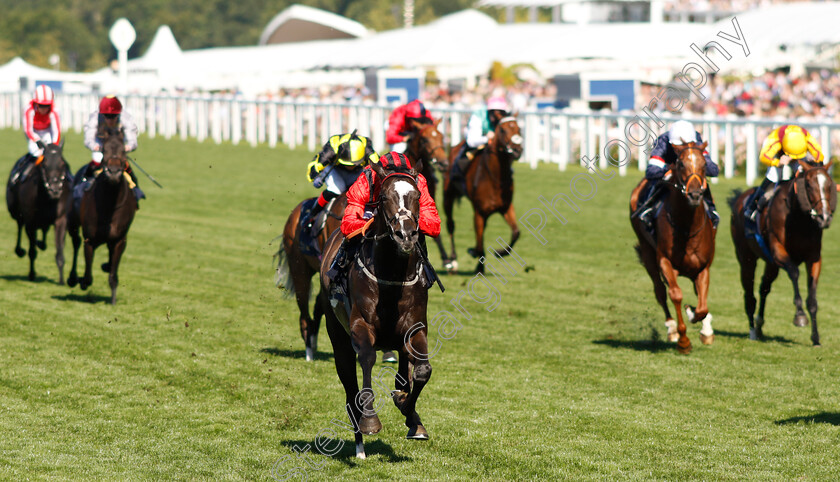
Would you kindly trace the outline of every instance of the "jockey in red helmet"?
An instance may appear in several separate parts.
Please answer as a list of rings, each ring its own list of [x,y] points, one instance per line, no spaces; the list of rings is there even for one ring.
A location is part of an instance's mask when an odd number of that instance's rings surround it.
[[[426,109],[422,102],[417,99],[407,104],[398,107],[390,114],[386,136],[386,142],[393,145],[394,152],[405,152],[406,144],[414,130],[413,121],[423,124],[433,122],[431,115]]]
[[[346,236],[361,228],[373,217],[381,186],[381,181],[369,164],[347,192],[347,204],[340,228],[342,233]],[[418,225],[420,232],[429,236],[436,237],[440,234],[441,222],[433,199],[429,193],[425,177],[417,172],[417,186],[420,192],[419,220]],[[405,155],[392,151],[380,157],[377,161],[385,171],[396,170],[403,168],[411,169],[411,164]],[[328,275],[332,279],[347,266],[348,238],[345,238],[332,264]],[[357,236],[354,240],[361,237]]]
[[[122,104],[116,96],[108,95],[101,99],[98,109],[91,113],[84,127],[84,145],[92,151],[92,159],[82,178],[89,178],[98,170],[103,157],[102,148],[102,141],[97,136],[100,125],[105,125],[110,128],[122,131],[124,138],[126,154],[137,149],[138,128],[132,116],[124,110]],[[137,184],[137,179],[131,169],[130,164],[125,168],[132,181],[132,188],[138,201],[146,197]]]
[[[54,92],[48,85],[38,85],[33,96],[24,114],[24,133],[28,141],[28,153],[18,160],[13,168],[12,183],[14,184],[26,178],[24,173],[29,162],[43,155],[44,149],[47,144],[59,144],[61,140],[61,131],[59,115],[54,106]]]

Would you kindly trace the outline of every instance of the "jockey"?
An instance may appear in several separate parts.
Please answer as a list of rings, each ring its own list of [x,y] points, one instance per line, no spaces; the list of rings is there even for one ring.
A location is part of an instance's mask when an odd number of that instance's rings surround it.
[[[36,88],[34,96],[24,114],[24,133],[28,141],[28,153],[16,162],[12,183],[24,180],[25,175],[20,175],[30,161],[43,155],[45,146],[52,143],[57,145],[61,139],[61,132],[59,115],[54,108],[54,92],[48,85],[40,85]]]
[[[810,154],[810,160],[821,165],[825,159],[820,144],[812,137],[808,131],[798,125],[784,125],[771,132],[765,140],[759,156],[761,162],[768,166],[765,178],[758,188],[751,204],[745,207],[745,216],[755,223],[756,214],[764,208],[773,196],[776,187],[780,182],[789,180],[792,176],[792,170],[789,166],[790,161],[803,159]],[[803,169],[800,164],[798,170]]]
[[[347,192],[347,204],[340,228],[342,233],[345,237],[340,247],[328,272],[328,276],[331,280],[335,280],[337,275],[343,272],[350,260],[347,251],[351,249],[348,244],[361,236],[348,240],[346,236],[363,227],[373,216],[373,212],[379,196],[380,182],[370,165],[363,169],[365,175],[360,175],[356,181]],[[417,173],[417,186],[420,191],[420,206],[418,226],[421,233],[434,237],[440,235],[441,223],[434,201],[429,193],[425,176]],[[410,162],[405,155],[393,151],[384,155],[374,162],[379,162],[382,168],[387,171],[402,168],[411,168]]]
[[[407,142],[414,131],[411,120],[424,124],[433,122],[431,115],[426,109],[422,102],[417,99],[407,104],[398,107],[390,114],[386,136],[386,142],[392,145],[393,151],[403,153],[407,146]]]
[[[306,225],[307,229],[311,229],[317,214],[333,199],[338,197],[348,189],[356,180],[362,172],[362,168],[369,162],[376,162],[378,157],[373,148],[371,138],[357,136],[355,132],[348,134],[331,136],[321,150],[308,165],[308,179],[317,189],[326,184],[326,188],[317,199],[317,203],[311,211]]]
[[[116,96],[110,95],[102,98],[98,109],[91,113],[84,127],[84,145],[92,151],[92,158],[83,177],[89,179],[99,168],[103,158],[102,147],[102,140],[97,137],[99,126],[103,124],[110,128],[115,128],[123,132],[126,154],[137,149],[138,128],[132,116],[122,108],[122,104]],[[137,184],[137,179],[131,169],[130,165],[126,165],[126,171],[132,180],[131,187],[138,201],[146,197]]]
[[[703,143],[702,137],[690,122],[681,120],[673,123],[669,131],[662,134],[656,139],[645,174],[648,184],[644,192],[640,195],[637,209],[640,219],[648,226],[652,226],[655,204],[658,197],[664,190],[660,182],[678,158],[673,146],[687,144],[692,141],[698,144]],[[708,206],[714,227],[717,227],[720,217],[717,211],[709,189],[704,190],[704,199]],[[703,154],[706,162],[705,171],[705,177],[716,177],[719,173],[719,168],[711,159],[708,152],[704,150]]]
[[[504,97],[498,96],[489,98],[486,104],[472,113],[467,125],[465,136],[465,142],[456,156],[451,175],[450,182],[462,180],[474,155],[474,151],[484,147],[495,134],[495,129],[501,119],[509,116],[510,107]]]

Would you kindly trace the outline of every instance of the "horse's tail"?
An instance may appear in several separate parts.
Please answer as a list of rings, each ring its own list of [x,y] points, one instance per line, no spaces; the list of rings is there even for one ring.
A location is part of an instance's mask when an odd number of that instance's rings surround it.
[[[644,265],[644,262],[642,258],[641,246],[637,243],[634,247],[634,248],[636,252],[639,263]]]
[[[744,191],[741,189],[734,189],[731,193],[729,197],[727,197],[727,202],[731,209],[734,209],[734,206],[737,200],[741,195]]]
[[[273,257],[273,261],[276,261],[275,281],[275,285],[284,291],[284,297],[290,298],[294,292],[294,287],[293,278],[291,275],[287,256],[282,241],[278,250]],[[282,235],[275,239],[282,238]]]

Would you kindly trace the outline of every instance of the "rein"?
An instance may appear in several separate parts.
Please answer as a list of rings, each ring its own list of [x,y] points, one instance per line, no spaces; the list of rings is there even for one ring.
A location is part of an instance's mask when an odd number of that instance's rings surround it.
[[[696,178],[701,181],[701,189],[704,190],[707,188],[707,182],[705,178],[692,169],[689,176],[688,180],[684,183],[679,176],[674,176],[676,179],[673,186],[679,189],[682,194],[686,195],[687,184],[689,184],[692,179]],[[682,152],[687,152],[693,150],[698,150],[702,156],[703,150],[698,147],[694,146],[690,146],[685,148]],[[682,161],[682,156],[680,156],[679,161]]]

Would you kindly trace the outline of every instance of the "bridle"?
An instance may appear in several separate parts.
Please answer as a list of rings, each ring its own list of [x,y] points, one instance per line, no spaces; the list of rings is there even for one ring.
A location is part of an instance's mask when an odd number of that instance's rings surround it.
[[[502,146],[497,145],[497,150],[503,151],[512,156],[516,154],[516,153],[511,144],[522,146],[522,136],[518,133],[512,135],[510,139],[504,145],[503,149],[501,149]],[[504,124],[512,122],[518,126],[518,122],[514,116],[506,116],[499,120],[497,124],[496,129],[500,128]]]
[[[683,155],[682,153],[694,150],[698,151],[702,157],[704,151],[700,147],[694,146],[688,146],[681,151],[678,161],[684,168],[688,170],[690,174],[687,181],[683,182],[680,176],[676,175],[674,177],[676,178],[673,185],[680,190],[684,196],[687,192],[687,185],[696,177],[701,184],[701,191],[705,191],[707,187],[707,180],[692,167],[687,166],[682,161]],[[701,169],[705,169],[704,165]]]
[[[430,150],[428,148],[429,140],[424,136],[417,136],[417,132],[411,135],[419,138],[418,145],[420,152],[416,153],[417,157],[424,162],[429,162],[435,165],[440,169],[444,169],[440,162],[435,158],[435,154],[438,150],[442,151],[442,158],[446,159],[446,152],[443,146],[441,145],[436,146]]]
[[[48,192],[54,192],[52,185],[51,185],[49,176],[47,174],[46,167],[46,157],[43,157],[40,162],[36,163],[40,173],[43,186]],[[63,163],[65,168],[61,169],[62,173],[58,183],[59,186],[63,186],[66,180],[66,161],[61,157],[62,165]],[[57,191],[60,192],[60,187]]]
[[[395,241],[398,236],[394,228],[395,223],[405,220],[412,221],[419,229],[419,220],[418,216],[408,209],[404,207],[400,207],[394,215],[386,218],[383,212],[383,219],[388,227],[388,232],[375,235],[370,238],[376,240],[382,239],[386,237],[390,237]],[[391,177],[404,177],[412,180],[416,188],[416,178],[407,173],[397,172],[388,174],[382,179],[381,183],[384,184],[385,180]]]

